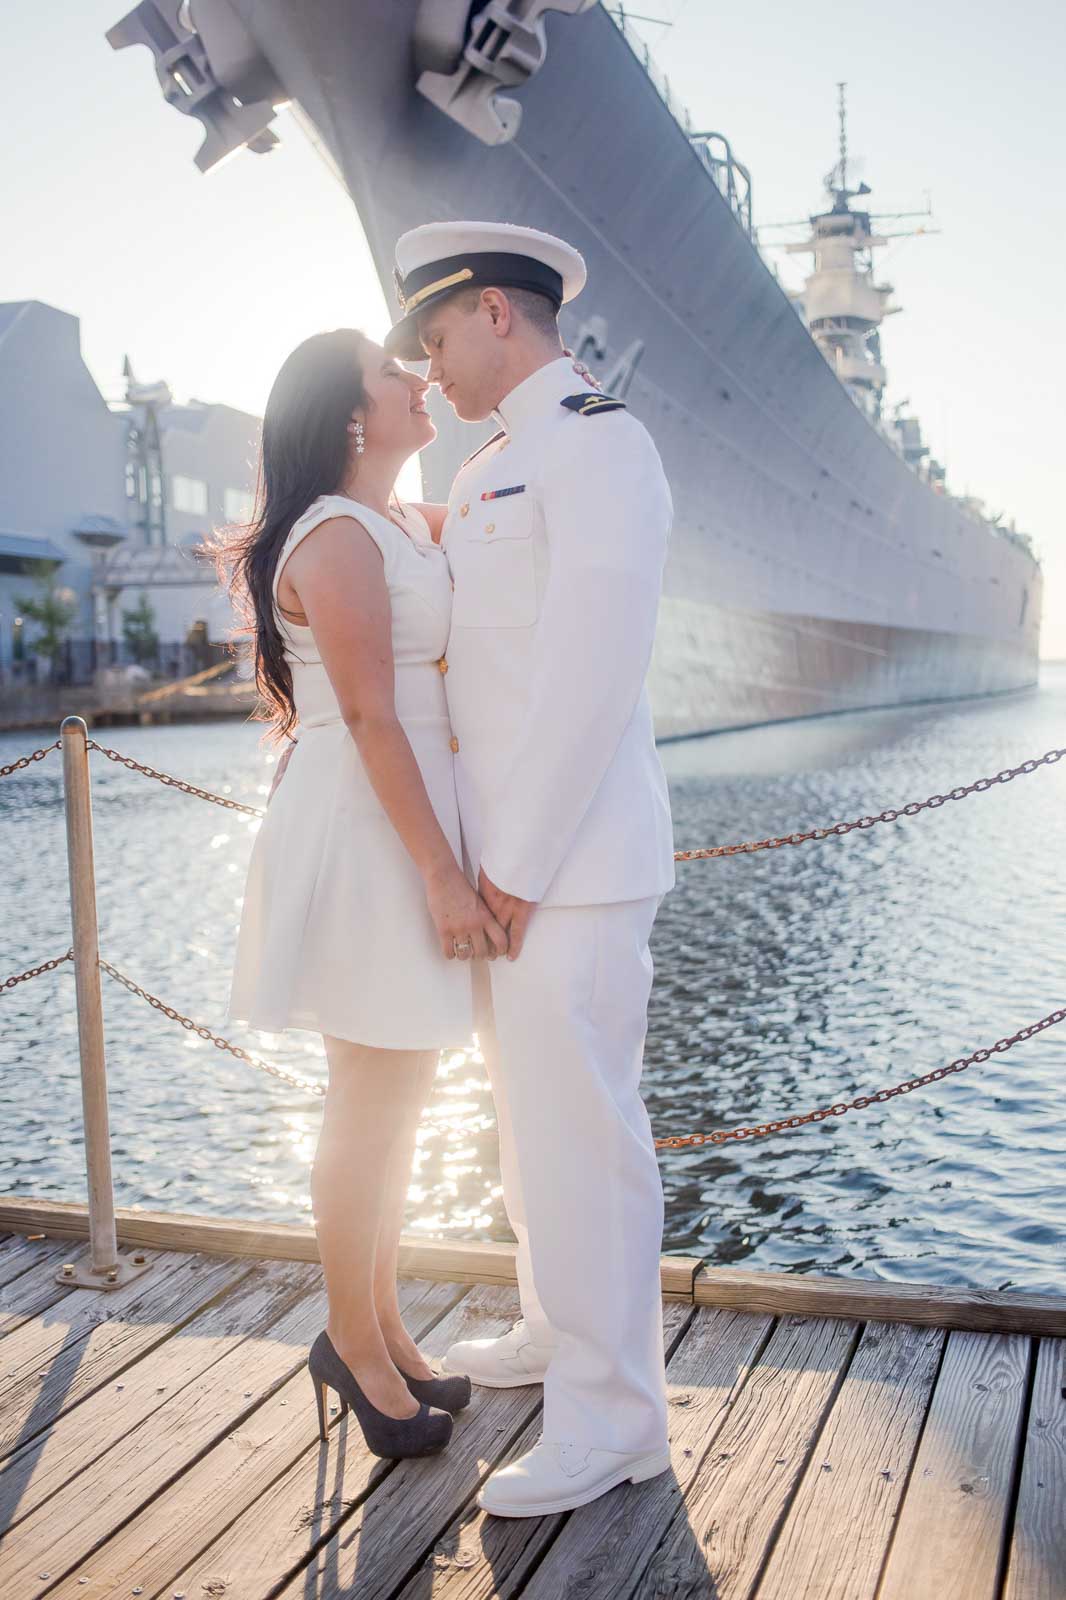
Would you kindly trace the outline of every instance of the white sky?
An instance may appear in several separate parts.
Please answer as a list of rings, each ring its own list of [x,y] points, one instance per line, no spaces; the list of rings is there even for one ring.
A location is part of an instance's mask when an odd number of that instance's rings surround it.
[[[890,400],[908,397],[955,493],[975,493],[1033,535],[1045,564],[1044,655],[1066,657],[1066,541],[1062,530],[1064,410],[1059,395],[1064,349],[1061,276],[1063,151],[1066,147],[1066,19],[1051,0],[1021,0],[1010,8],[984,0],[900,0],[888,9],[813,0],[800,9],[770,0],[731,9],[704,0],[635,0],[633,11],[673,21],[672,28],[637,23],[697,126],[723,131],[752,173],[756,224],[800,218],[824,206],[820,180],[837,158],[836,80],[848,82],[849,153],[875,212],[919,211],[931,195],[937,234],[899,239],[877,253],[879,277],[894,284],[901,311],[881,328]],[[147,51],[111,52],[103,33],[129,6],[122,0],[21,0],[5,8],[0,206],[7,246],[0,261],[0,300],[41,299],[81,317],[84,357],[107,397],[119,398],[123,355],[129,353],[139,378],[166,378],[178,397],[222,401],[260,414],[279,363],[301,338],[323,328],[353,324],[380,338],[390,319],[352,206],[284,112],[275,124],[283,145],[268,157],[238,156],[204,178],[192,164],[201,128],[163,105]],[[784,283],[799,286],[810,259],[775,253]],[[921,223],[885,222],[886,231]]]

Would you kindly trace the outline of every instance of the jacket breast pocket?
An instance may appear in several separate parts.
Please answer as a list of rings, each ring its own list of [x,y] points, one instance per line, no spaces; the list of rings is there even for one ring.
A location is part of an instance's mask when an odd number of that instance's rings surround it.
[[[469,514],[454,530],[449,529],[448,554],[453,576],[452,624],[463,627],[526,627],[537,621],[538,605],[533,531],[534,509],[531,497],[517,495],[489,501],[471,500]]]

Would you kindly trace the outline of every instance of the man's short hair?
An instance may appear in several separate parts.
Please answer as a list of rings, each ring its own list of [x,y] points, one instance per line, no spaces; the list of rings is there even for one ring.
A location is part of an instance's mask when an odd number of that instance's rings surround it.
[[[535,291],[503,285],[498,290],[504,294],[522,318],[543,336],[554,337],[558,335],[558,312],[553,302],[548,296]],[[464,311],[471,315],[479,302],[484,286],[471,285],[456,292]]]

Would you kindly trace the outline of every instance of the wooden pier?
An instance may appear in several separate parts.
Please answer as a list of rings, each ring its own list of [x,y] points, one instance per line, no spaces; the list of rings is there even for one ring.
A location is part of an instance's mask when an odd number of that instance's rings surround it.
[[[259,700],[254,683],[235,677],[235,662],[227,660],[194,674],[145,689],[143,682],[131,682],[103,671],[94,683],[73,688],[47,685],[0,688],[0,732],[55,727],[65,714],[78,714],[90,728],[251,717]]]
[[[144,1254],[148,1272],[110,1291],[64,1285],[62,1263],[86,1256],[87,1208],[15,1199],[0,1204],[0,1593],[5,1600],[37,1596],[255,1600],[345,1596],[365,1600],[563,1600],[1056,1600],[1066,1597],[1066,1299],[708,1268],[694,1257],[663,1257],[663,1311],[673,1470],[640,1485],[622,1485],[579,1511],[540,1518],[505,1520],[478,1511],[473,1497],[487,1474],[537,1440],[541,1386],[475,1391],[443,1454],[395,1463],[369,1455],[350,1412],[321,1445],[305,1354],[327,1313],[313,1229],[119,1210],[115,1218],[123,1254]],[[400,1294],[407,1325],[431,1363],[455,1340],[504,1333],[519,1313],[512,1246],[423,1243],[406,1238]]]

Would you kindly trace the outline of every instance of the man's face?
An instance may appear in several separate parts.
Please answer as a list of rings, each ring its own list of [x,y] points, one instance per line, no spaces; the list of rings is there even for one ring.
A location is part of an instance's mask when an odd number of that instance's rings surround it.
[[[471,306],[469,293],[451,296],[429,309],[419,319],[418,332],[430,363],[426,376],[429,382],[436,383],[459,417],[466,421],[483,421],[499,402],[503,392],[504,343],[498,312],[502,295],[489,289]]]

